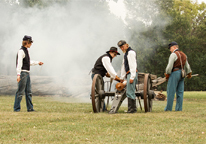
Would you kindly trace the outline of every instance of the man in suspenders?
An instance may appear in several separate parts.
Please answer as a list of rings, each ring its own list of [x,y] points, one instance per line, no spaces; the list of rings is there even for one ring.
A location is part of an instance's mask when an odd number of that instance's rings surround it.
[[[182,111],[183,98],[184,88],[184,78],[182,78],[181,70],[182,68],[183,67],[187,75],[187,78],[191,78],[191,75],[192,71],[189,64],[187,60],[187,56],[181,51],[178,49],[179,47],[177,43],[176,42],[172,42],[167,46],[169,46],[168,49],[170,49],[171,54],[170,55],[167,67],[166,66],[166,71],[165,75],[167,80],[168,80],[167,89],[167,104],[164,110],[167,111],[172,111],[174,96],[176,92],[176,104],[175,111]]]
[[[117,44],[123,52],[124,54],[124,56],[121,69],[121,77],[119,78],[124,79],[126,76],[127,81],[126,90],[126,95],[128,99],[128,113],[133,113],[137,112],[136,103],[136,94],[135,96],[136,87],[138,76],[137,68],[136,53],[124,40],[120,40]]]
[[[30,76],[30,66],[35,65],[42,65],[43,63],[44,62],[34,61],[30,61],[29,51],[28,50],[31,46],[33,42],[32,38],[31,36],[27,36],[25,35],[23,39],[22,46],[18,52],[16,60],[16,66],[17,76],[18,88],[15,96],[14,109],[15,112],[19,112],[21,108],[20,105],[20,103],[22,99],[23,94],[25,91],[25,95],[26,101],[27,111],[30,112],[34,111],[32,101],[31,85]]]

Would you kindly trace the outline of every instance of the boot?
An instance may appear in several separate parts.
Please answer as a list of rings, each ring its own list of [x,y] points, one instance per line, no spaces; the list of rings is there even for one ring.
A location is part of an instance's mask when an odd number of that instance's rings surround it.
[[[136,113],[137,112],[136,99],[133,100],[132,98],[133,104],[133,112]]]
[[[133,102],[131,98],[128,98],[128,109],[127,113],[133,113]]]

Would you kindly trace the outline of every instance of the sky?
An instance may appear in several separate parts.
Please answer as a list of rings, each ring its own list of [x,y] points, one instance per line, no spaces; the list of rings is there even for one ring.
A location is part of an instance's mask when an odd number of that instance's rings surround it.
[[[198,0],[198,3],[202,3],[202,2],[206,3],[206,0]]]

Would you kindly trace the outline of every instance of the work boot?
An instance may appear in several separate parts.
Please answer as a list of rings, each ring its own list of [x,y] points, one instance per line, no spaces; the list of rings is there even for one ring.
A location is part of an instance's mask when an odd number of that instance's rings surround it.
[[[133,100],[132,98],[133,104],[133,112],[136,113],[137,112],[136,99]]]
[[[133,102],[131,98],[128,98],[128,109],[127,113],[133,113]]]

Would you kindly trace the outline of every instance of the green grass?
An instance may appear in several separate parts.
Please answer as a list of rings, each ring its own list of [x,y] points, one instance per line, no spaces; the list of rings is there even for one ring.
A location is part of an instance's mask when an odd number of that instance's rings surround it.
[[[182,112],[165,112],[163,111],[167,101],[154,101],[153,106],[153,112],[149,113],[145,113],[138,109],[138,113],[134,114],[127,114],[123,112],[127,109],[126,105],[121,106],[118,114],[110,115],[106,113],[93,114],[91,103],[67,103],[74,100],[70,98],[64,98],[66,102],[59,102],[53,97],[44,97],[34,96],[33,99],[34,108],[37,112],[26,112],[25,98],[24,97],[21,103],[22,108],[20,112],[13,112],[14,96],[0,96],[0,143],[58,143],[105,143],[115,143],[119,144],[128,143],[206,143],[206,92],[185,92]],[[173,109],[175,106],[175,102],[174,100]]]

